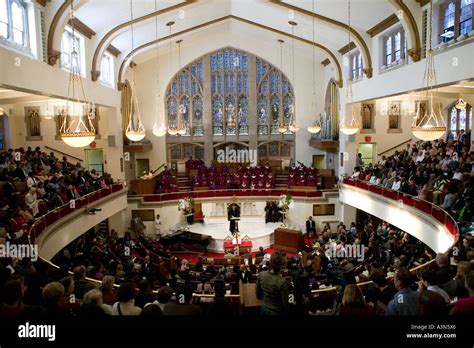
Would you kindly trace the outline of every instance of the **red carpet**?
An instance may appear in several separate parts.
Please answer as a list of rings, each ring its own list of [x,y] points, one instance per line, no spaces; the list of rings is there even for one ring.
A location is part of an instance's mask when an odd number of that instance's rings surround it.
[[[192,263],[197,263],[199,259],[200,256],[204,256],[212,258],[222,258],[224,257],[224,253],[218,253],[209,251],[206,255],[201,255],[194,253],[173,253],[173,255],[177,256],[181,260],[185,259]],[[272,254],[277,250],[271,249],[273,248],[263,249],[267,253]],[[287,256],[290,257],[295,256],[295,254],[289,253],[287,253]],[[256,252],[252,252],[252,257],[255,257]]]

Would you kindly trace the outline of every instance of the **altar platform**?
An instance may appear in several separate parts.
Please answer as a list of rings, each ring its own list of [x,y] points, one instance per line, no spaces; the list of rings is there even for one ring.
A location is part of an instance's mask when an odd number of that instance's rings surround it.
[[[263,217],[259,217],[260,221],[255,221],[256,217],[243,217],[239,223],[239,229],[241,237],[248,236],[252,242],[252,251],[256,251],[261,246],[265,248],[270,247],[273,243],[272,235],[275,229],[281,225],[281,223],[268,223],[266,224]],[[189,230],[195,233],[211,236],[212,240],[207,250],[224,253],[224,239],[230,235],[228,219],[221,218],[223,220],[213,219],[208,223],[196,223],[189,226]]]

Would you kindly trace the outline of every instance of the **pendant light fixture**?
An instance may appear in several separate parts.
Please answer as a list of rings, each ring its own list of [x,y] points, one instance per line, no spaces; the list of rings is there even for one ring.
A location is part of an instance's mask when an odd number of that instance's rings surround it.
[[[466,108],[467,104],[463,99],[461,96],[456,102],[455,104],[455,108],[461,110]]]
[[[159,54],[158,31],[158,18],[159,17],[155,16],[155,32],[156,50],[157,60],[156,58],[157,68],[157,92],[156,107],[155,122],[152,131],[155,136],[160,137],[164,136],[167,132],[166,128],[162,122],[159,127],[158,122],[160,111],[159,105],[161,100],[160,94],[159,75]],[[157,4],[157,0],[155,0],[155,13],[158,9]]]
[[[284,113],[279,113],[281,114],[279,124],[277,130],[280,134],[283,134],[288,131],[287,127],[284,121],[283,114]],[[280,39],[276,40],[278,41],[280,48],[280,80],[281,82],[283,78],[282,61],[282,55],[283,57],[282,50],[282,45],[284,42],[284,40]],[[282,82],[280,85],[282,86]]]
[[[175,23],[173,20],[165,24],[169,27],[169,44],[170,64],[170,78],[174,77],[173,76],[173,72],[172,65],[173,67],[172,56],[172,27]],[[178,134],[177,115],[175,115],[174,122],[175,123],[169,124],[168,123],[168,128],[167,130],[169,135],[176,135]],[[168,116],[168,121],[171,119],[169,114]]]
[[[359,125],[356,119],[352,105],[353,99],[352,101],[353,96],[352,87],[352,79],[350,75],[352,69],[348,68],[347,91],[347,95],[346,93],[347,98],[346,103],[351,103],[351,119],[347,122],[345,116],[341,117],[340,128],[341,132],[347,135],[352,135],[356,134],[359,130]],[[351,7],[350,0],[348,0],[348,45],[352,44],[351,43]]]
[[[67,99],[65,107],[61,112],[62,119],[62,123],[60,127],[60,135],[62,140],[69,146],[78,148],[86,146],[93,142],[95,138],[95,129],[91,121],[95,116],[93,112],[87,112],[88,101],[87,103],[82,81],[81,73],[80,75],[78,53],[76,47],[75,33],[74,1],[72,0],[70,5],[71,9],[70,20],[72,32],[72,49],[70,54],[71,60],[71,69],[69,75],[69,81]]]
[[[184,115],[186,114],[187,110],[186,106],[182,102],[179,106],[178,121],[177,134],[180,135],[185,135],[187,131],[187,129],[186,125],[184,121]],[[179,69],[178,71],[180,74],[181,70],[181,44],[183,40],[181,39],[175,42],[178,44],[178,57]]]
[[[435,69],[431,35],[432,33],[433,11],[433,1],[430,2],[430,14],[429,47],[427,54],[425,71],[423,81],[423,87],[426,88],[426,92],[427,106],[424,112],[418,107],[418,113],[413,120],[412,129],[412,133],[419,139],[426,141],[433,141],[443,136],[447,128],[444,120],[442,116],[441,110],[438,110],[438,115],[435,109],[435,102],[433,92],[433,86],[436,85],[436,73]]]
[[[129,115],[129,122],[125,132],[126,137],[130,140],[134,142],[140,141],[146,137],[145,129],[141,119],[137,96],[136,91],[136,86],[134,78],[134,68],[132,65],[132,76],[131,97],[132,101],[130,110]],[[130,24],[131,30],[131,39],[132,53],[134,50],[134,44],[133,13],[133,0],[130,0],[130,12],[131,20]],[[133,52],[129,60],[133,61]]]
[[[312,20],[312,51],[313,75],[312,73],[313,81],[313,97],[312,104],[314,112],[316,113],[316,89],[315,66],[315,22],[314,15],[315,11],[314,4],[314,0],[312,0],[312,15],[313,13]],[[320,132],[321,130],[321,121],[315,121],[315,123],[307,127],[307,129],[310,133],[315,134]],[[320,118],[321,120],[321,115]]]
[[[297,122],[296,119],[296,93],[294,93],[294,96],[293,103],[290,107],[289,111],[291,116],[290,121],[289,128],[288,126],[289,131],[290,131],[294,133],[300,130]],[[294,33],[294,29],[297,24],[297,23],[293,21],[289,21],[289,23],[292,29],[292,71],[293,87],[294,89],[296,85],[295,76],[295,46]]]
[[[53,113],[50,112],[49,105],[49,100],[47,100],[46,103],[46,110],[44,114],[43,113],[43,118],[46,120],[51,120],[53,117]]]

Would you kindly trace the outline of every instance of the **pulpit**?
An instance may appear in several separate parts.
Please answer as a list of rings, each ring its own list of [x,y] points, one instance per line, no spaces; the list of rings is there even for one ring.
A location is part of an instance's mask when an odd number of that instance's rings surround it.
[[[278,250],[283,250],[290,253],[296,253],[302,248],[303,244],[303,236],[301,231],[287,228],[280,227],[274,230],[274,243],[272,246],[273,249]]]
[[[144,194],[153,194],[155,191],[156,180],[153,176],[153,178],[145,179],[141,179],[131,180],[130,183],[130,189],[137,194],[141,195]]]

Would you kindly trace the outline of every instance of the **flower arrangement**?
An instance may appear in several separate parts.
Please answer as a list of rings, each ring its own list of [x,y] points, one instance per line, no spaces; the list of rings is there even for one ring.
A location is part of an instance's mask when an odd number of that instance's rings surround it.
[[[183,198],[185,199],[180,199],[178,205],[178,211],[183,211],[183,214],[187,215],[192,213],[192,210],[194,206],[195,202],[194,198]]]
[[[286,212],[294,207],[294,203],[293,199],[291,195],[284,195],[284,194],[280,196],[280,199],[278,203],[278,207],[284,212]]]

